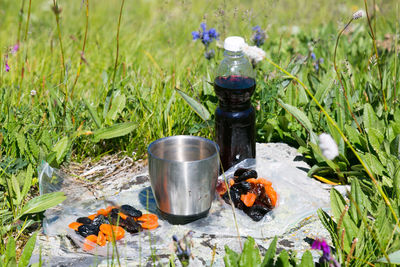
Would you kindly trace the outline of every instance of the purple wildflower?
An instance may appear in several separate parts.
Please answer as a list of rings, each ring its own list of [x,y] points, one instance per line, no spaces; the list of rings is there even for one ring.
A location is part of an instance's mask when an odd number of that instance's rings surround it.
[[[214,40],[218,40],[219,35],[215,29],[213,28],[209,28],[211,29],[207,30],[206,23],[201,23],[200,26],[201,30],[197,31],[193,31],[192,34],[191,32],[193,40],[195,40],[200,39],[201,41],[204,45],[207,48],[212,41]]]
[[[200,33],[195,31],[193,31],[192,34],[193,40],[201,39],[200,38]]]
[[[13,54],[17,53],[17,52],[19,49],[19,44],[17,43],[12,47],[11,52]]]
[[[262,30],[260,26],[256,25],[258,26],[253,27],[252,29],[254,32],[252,39],[252,40],[258,48],[264,44],[266,37],[266,33]]]
[[[316,56],[315,53],[312,52],[310,56],[311,56],[312,60],[315,61],[316,60]]]
[[[321,250],[322,250],[324,255],[330,255],[330,248],[328,244],[327,244],[325,240],[316,239],[313,243],[311,247],[312,249]]]
[[[10,71],[10,68],[8,64],[8,61],[6,61],[5,64],[5,71],[8,72]]]

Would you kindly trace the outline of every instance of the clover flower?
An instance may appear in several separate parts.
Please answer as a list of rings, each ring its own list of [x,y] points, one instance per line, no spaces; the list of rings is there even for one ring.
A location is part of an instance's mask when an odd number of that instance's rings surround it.
[[[257,47],[259,47],[263,45],[267,36],[266,37],[266,33],[262,30],[260,26],[256,25],[258,26],[253,27],[252,29],[254,32],[252,39],[252,40]]]
[[[35,96],[37,94],[36,90],[31,90],[30,94],[31,96]]]
[[[353,15],[353,19],[356,20],[360,18],[364,17],[364,12],[363,10],[360,10],[356,11]]]
[[[319,135],[319,146],[322,152],[322,153],[327,159],[332,160],[339,155],[339,153],[338,148],[336,143],[330,134],[322,133],[323,134]]]
[[[242,49],[242,51],[251,61],[254,67],[258,62],[259,62],[263,60],[266,56],[266,52],[262,49],[256,46],[250,46],[246,44],[245,44]]]

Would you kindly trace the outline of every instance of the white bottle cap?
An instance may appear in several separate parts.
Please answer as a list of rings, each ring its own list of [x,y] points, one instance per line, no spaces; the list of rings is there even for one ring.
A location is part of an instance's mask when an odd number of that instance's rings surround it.
[[[229,36],[231,37],[227,37],[224,42],[224,49],[233,52],[238,52],[242,50],[242,48],[245,44],[245,42],[243,38],[238,36]]]

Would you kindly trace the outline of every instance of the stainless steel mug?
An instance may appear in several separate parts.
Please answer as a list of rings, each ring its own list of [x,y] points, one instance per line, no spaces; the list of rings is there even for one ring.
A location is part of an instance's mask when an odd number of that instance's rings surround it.
[[[198,219],[207,216],[209,209],[214,198],[219,166],[218,146],[215,142],[201,137],[180,135],[162,138],[153,142],[148,146],[149,166],[149,172],[152,190],[160,213],[166,220],[173,224],[184,224]]]

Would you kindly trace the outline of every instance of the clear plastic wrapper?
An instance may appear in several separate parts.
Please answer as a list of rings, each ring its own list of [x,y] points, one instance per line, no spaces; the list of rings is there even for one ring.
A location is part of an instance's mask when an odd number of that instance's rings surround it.
[[[82,250],[85,239],[68,228],[68,224],[75,221],[79,217],[87,216],[94,213],[99,209],[112,205],[128,204],[140,210],[144,213],[155,213],[159,218],[159,225],[157,229],[136,234],[130,234],[126,232],[125,237],[117,242],[119,257],[134,258],[151,256],[154,250],[168,252],[172,239],[172,235],[182,236],[190,230],[194,231],[194,238],[212,234],[216,237],[237,237],[238,234],[231,206],[227,204],[217,195],[207,217],[185,225],[172,225],[162,219],[157,212],[156,205],[151,190],[149,181],[132,185],[128,190],[124,190],[117,194],[106,198],[98,199],[84,191],[82,186],[74,179],[58,170],[52,168],[45,162],[39,170],[40,192],[45,193],[63,190],[67,196],[67,200],[55,207],[46,211],[43,228],[46,235],[68,235]],[[240,236],[251,236],[255,238],[270,238],[276,235],[281,235],[290,230],[303,219],[316,212],[318,208],[329,209],[329,191],[323,188],[323,184],[306,176],[305,172],[292,165],[272,160],[260,159],[246,159],[224,173],[227,178],[232,177],[235,170],[239,168],[249,168],[257,171],[258,177],[262,177],[272,182],[273,187],[278,195],[278,204],[273,210],[266,214],[261,221],[255,222],[242,211],[237,209],[234,210]],[[92,250],[85,252],[103,256],[110,256],[112,252],[109,241],[109,245],[102,247],[97,246]],[[149,175],[145,172],[132,177],[132,180]],[[224,179],[222,175],[217,179]]]

